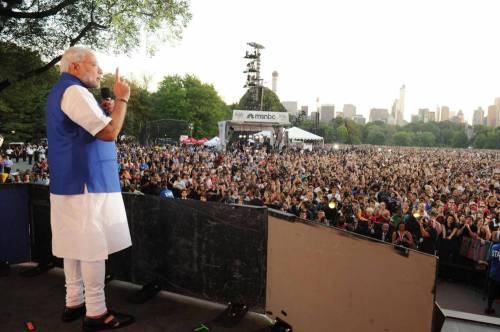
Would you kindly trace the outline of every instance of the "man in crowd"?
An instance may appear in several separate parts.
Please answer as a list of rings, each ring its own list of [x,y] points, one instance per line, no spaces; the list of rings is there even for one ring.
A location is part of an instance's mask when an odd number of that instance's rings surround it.
[[[385,222],[386,223],[383,223],[380,230],[375,232],[374,238],[381,241],[391,243],[392,241],[392,231],[390,228],[390,227],[389,223]]]
[[[488,280],[488,298],[487,307],[484,312],[489,315],[495,314],[495,310],[493,308],[493,302],[500,297],[500,243],[496,243],[491,247],[490,252],[488,258],[489,267]],[[494,240],[498,241],[498,237]]]
[[[28,158],[28,161],[29,165],[32,165],[32,163],[34,151],[33,147],[30,145],[28,145],[26,149],[26,154]]]
[[[67,323],[85,315],[83,326],[85,331],[93,331],[123,327],[133,322],[133,317],[107,310],[104,293],[105,261],[111,253],[121,250],[131,245],[131,241],[123,202],[117,169],[117,155],[114,141],[123,126],[130,89],[127,83],[122,80],[117,68],[113,90],[116,100],[103,105],[111,116],[106,115],[93,96],[87,89],[99,87],[102,76],[102,71],[93,52],[84,48],[72,47],[65,52],[61,60],[60,67],[61,75],[49,94],[46,109],[46,117],[48,140],[51,152],[49,161],[51,180],[50,188],[52,245],[53,254],[64,259],[64,269],[66,285],[66,306],[62,315],[62,320]],[[41,155],[46,151],[40,150]]]

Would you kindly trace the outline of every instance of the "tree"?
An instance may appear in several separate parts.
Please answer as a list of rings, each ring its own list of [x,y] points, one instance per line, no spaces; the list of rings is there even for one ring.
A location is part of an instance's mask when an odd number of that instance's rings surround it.
[[[386,143],[386,137],[384,132],[382,128],[376,125],[374,125],[369,128],[367,136],[367,140],[366,143],[376,145],[382,145]]]
[[[239,102],[239,108],[243,110],[260,110],[261,87],[253,87],[248,89]],[[286,110],[280,101],[277,95],[271,90],[265,87],[262,87],[264,92],[262,110],[270,112],[286,112]]]
[[[416,133],[413,140],[415,145],[425,147],[430,147],[435,145],[436,139],[433,133],[429,131],[423,131],[425,132],[420,132]]]
[[[474,137],[473,144],[474,148],[496,149],[500,149],[500,127],[494,129],[487,129],[480,132]]]
[[[46,136],[45,131],[45,117],[44,110],[47,96],[53,84],[58,78],[58,74],[54,68],[40,75],[11,86],[0,92],[0,133],[5,136],[7,141],[28,141]],[[14,75],[22,70],[35,68],[44,65],[38,54],[10,43],[0,43],[0,75],[0,80],[9,75]],[[14,130],[15,134],[11,134]]]
[[[11,41],[22,47],[38,51],[42,58],[48,61],[42,66],[21,72],[14,76],[9,76],[0,82],[0,91],[15,82],[24,80],[44,72],[53,67],[60,59],[62,50],[78,44],[88,46],[96,50],[122,52],[127,53],[137,48],[141,40],[151,40],[147,47],[153,53],[155,44],[153,36],[158,40],[173,39],[179,39],[183,30],[191,18],[188,1],[180,0],[61,0],[56,3],[52,0],[25,1],[13,0],[0,0],[0,42]]]
[[[346,143],[353,144],[360,144],[361,142],[362,130],[362,126],[353,121],[349,119],[345,119],[345,125],[347,130],[348,136],[348,142]]]
[[[474,148],[485,148],[485,147],[487,143],[487,133],[482,132],[475,136],[474,139],[473,144]]]
[[[406,131],[400,131],[395,134],[392,137],[394,145],[399,146],[411,146],[413,141],[413,133]]]
[[[218,121],[229,119],[231,115],[229,109],[222,100],[212,85],[203,83],[193,75],[181,76],[166,76],[159,85],[158,91],[153,94],[153,106],[152,119],[173,119],[184,120],[194,125],[194,130],[193,135],[199,137],[216,135]]]
[[[340,143],[348,143],[348,131],[345,125],[341,125],[343,126],[339,126],[336,130],[336,140]]]
[[[460,130],[455,132],[454,133],[451,140],[451,145],[454,147],[462,148],[466,148],[468,145],[468,139],[466,134],[464,130]]]
[[[323,138],[325,143],[330,143],[334,142],[334,136],[333,127],[330,125],[323,123],[321,123],[320,126],[324,134]]]

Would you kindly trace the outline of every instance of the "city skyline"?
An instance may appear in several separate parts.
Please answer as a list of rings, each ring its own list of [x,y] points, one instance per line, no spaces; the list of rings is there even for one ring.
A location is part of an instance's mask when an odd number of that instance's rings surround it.
[[[262,74],[266,87],[272,89],[272,71],[278,71],[277,93],[281,101],[297,101],[299,106],[306,105],[313,111],[317,109],[315,101],[319,97],[322,103],[336,105],[339,111],[344,104],[356,104],[357,112],[368,118],[370,108],[391,108],[395,99],[399,98],[399,87],[406,85],[404,118],[408,123],[421,107],[433,110],[438,106],[448,105],[451,111],[463,110],[467,122],[471,123],[474,110],[480,107],[486,110],[500,94],[500,82],[495,78],[500,70],[500,64],[496,58],[496,15],[500,10],[500,3],[483,0],[467,3],[445,0],[438,2],[427,0],[412,3],[387,0],[375,2],[357,0],[329,2],[312,1],[306,6],[297,1],[254,1],[251,6],[242,6],[240,1],[221,0],[211,3],[195,0],[191,4],[193,19],[185,30],[183,39],[173,45],[160,45],[157,55],[148,57],[143,47],[129,57],[106,55],[101,62],[105,72],[113,72],[117,64],[124,74],[140,80],[142,74],[152,78],[151,91],[165,75],[195,74],[202,81],[213,85],[227,104],[237,102],[244,93],[244,56],[247,42],[254,41],[267,47],[262,51]],[[259,16],[258,24],[251,21]]]

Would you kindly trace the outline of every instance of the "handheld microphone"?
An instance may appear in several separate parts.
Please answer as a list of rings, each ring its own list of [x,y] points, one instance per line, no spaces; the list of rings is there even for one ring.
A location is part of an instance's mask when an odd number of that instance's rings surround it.
[[[102,87],[104,88],[101,88],[101,96],[102,100],[108,100],[112,99],[111,92],[110,88],[106,87]]]

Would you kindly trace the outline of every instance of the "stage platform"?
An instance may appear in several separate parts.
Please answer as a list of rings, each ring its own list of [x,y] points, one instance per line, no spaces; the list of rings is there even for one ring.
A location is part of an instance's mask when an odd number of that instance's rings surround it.
[[[484,315],[484,310],[487,304],[487,296],[485,290],[473,286],[469,286],[462,283],[438,280],[436,287],[437,291],[436,297],[436,301],[447,318],[440,332],[483,332],[498,331],[500,324],[500,304],[497,300],[493,306],[496,310],[496,314],[490,316]]]
[[[81,331],[81,319],[71,323],[61,323],[60,318],[61,311],[64,307],[64,275],[62,269],[55,268],[37,277],[29,278],[20,276],[19,272],[28,265],[11,266],[10,276],[0,278],[0,331],[7,332],[28,331],[24,325],[26,321],[33,321],[38,332],[47,331],[51,332],[60,331]],[[222,305],[162,291],[153,299],[145,304],[137,305],[129,303],[124,300],[128,295],[138,290],[140,286],[129,283],[113,280],[106,287],[107,304],[109,308],[134,315],[137,321],[132,325],[119,331],[164,332],[189,332],[200,323],[207,322],[215,317],[226,308]],[[249,311],[242,321],[234,328],[213,327],[209,331],[238,331],[245,332],[268,331],[267,327],[271,325],[269,320],[264,316]]]

